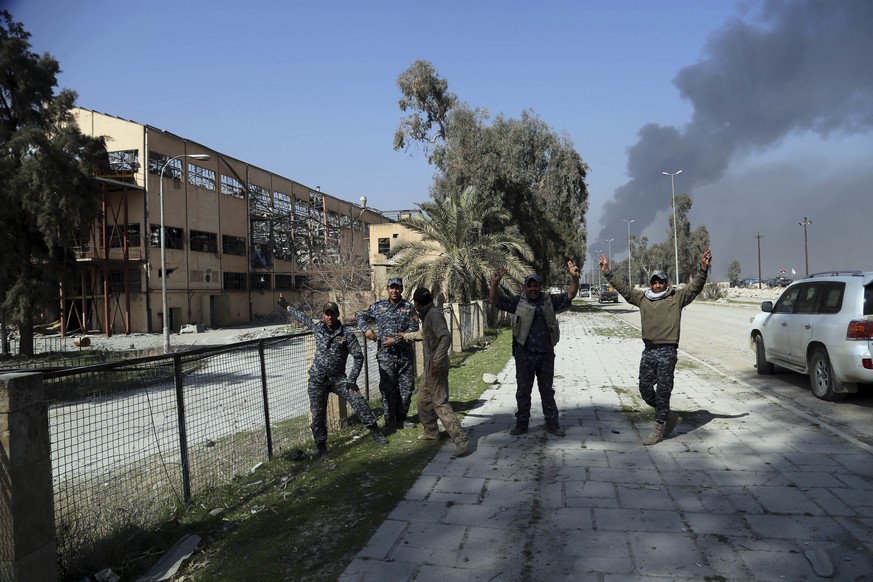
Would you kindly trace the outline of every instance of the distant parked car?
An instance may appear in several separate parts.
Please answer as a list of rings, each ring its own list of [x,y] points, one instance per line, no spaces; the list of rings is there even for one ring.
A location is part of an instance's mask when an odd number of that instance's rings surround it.
[[[619,303],[619,297],[618,293],[611,285],[604,284],[600,292],[599,297],[599,303],[611,302],[615,303]]]
[[[591,284],[585,283],[580,283],[579,290],[577,294],[578,298],[579,297],[591,298]]]
[[[840,400],[847,394],[856,392],[858,383],[873,384],[873,272],[843,271],[815,274],[790,284],[774,304],[768,300],[761,304],[761,312],[751,319],[750,344],[756,355],[756,366],[759,374],[773,374],[774,365],[809,375],[813,393],[822,400]]]

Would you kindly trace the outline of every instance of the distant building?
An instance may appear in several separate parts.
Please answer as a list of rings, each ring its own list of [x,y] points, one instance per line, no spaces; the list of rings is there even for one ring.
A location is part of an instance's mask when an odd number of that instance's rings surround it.
[[[240,324],[274,312],[279,292],[295,302],[313,280],[339,262],[359,264],[363,274],[369,275],[369,228],[391,220],[362,204],[348,202],[168,132],[149,126],[79,107],[73,112],[83,134],[106,137],[112,173],[98,177],[103,189],[103,215],[86,231],[78,233],[74,251],[82,272],[78,286],[61,290],[62,330],[98,330],[106,334],[161,331],[163,325],[162,277],[166,276],[168,314],[171,330],[178,331],[183,324],[197,323],[212,327]],[[162,272],[161,245],[163,235],[167,274]],[[163,233],[161,227],[161,202],[164,208]],[[190,156],[208,154],[208,161]]]
[[[389,277],[400,275],[394,271],[395,256],[391,256],[400,244],[420,240],[421,236],[417,233],[408,229],[400,223],[393,222],[376,225],[371,225],[370,230],[369,260],[372,276],[372,287],[377,294],[384,293]],[[384,213],[390,215],[397,214],[397,218],[401,219],[419,211],[391,211]],[[405,294],[411,296],[413,289],[404,288]]]

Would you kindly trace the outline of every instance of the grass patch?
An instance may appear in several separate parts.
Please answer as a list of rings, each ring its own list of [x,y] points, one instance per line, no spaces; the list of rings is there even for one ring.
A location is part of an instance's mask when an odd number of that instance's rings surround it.
[[[627,416],[630,421],[634,423],[653,422],[655,417],[655,410],[646,404],[640,396],[637,388],[629,388],[616,386],[612,386],[613,391],[619,396],[620,406],[620,410]]]
[[[359,422],[329,437],[329,455],[321,461],[313,461],[311,438],[306,450],[296,449],[278,457],[244,477],[219,485],[200,495],[188,507],[182,508],[171,522],[139,537],[149,543],[135,549],[140,553],[119,572],[125,580],[132,580],[150,568],[162,551],[186,533],[193,532],[204,538],[200,549],[176,576],[187,581],[240,580],[329,580],[337,578],[399,502],[444,443],[414,440],[421,430],[403,430],[390,435],[388,446],[377,446]],[[479,398],[488,386],[481,380],[484,373],[499,374],[511,356],[511,333],[490,330],[481,345],[453,355],[449,378],[451,403],[459,415],[479,405]],[[411,416],[417,412],[414,401]]]

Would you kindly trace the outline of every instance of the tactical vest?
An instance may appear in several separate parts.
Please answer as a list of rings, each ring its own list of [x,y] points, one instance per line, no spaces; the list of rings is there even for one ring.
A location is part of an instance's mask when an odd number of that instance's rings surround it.
[[[518,344],[523,346],[527,339],[535,314],[538,304],[532,304],[525,298],[521,297],[516,308],[512,329],[513,337]],[[550,295],[542,294],[540,300],[542,307],[543,316],[549,330],[551,343],[553,348],[559,341],[559,328]]]

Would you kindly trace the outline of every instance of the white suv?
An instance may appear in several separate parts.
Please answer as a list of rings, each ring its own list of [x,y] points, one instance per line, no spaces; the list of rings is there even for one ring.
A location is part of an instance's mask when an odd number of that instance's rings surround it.
[[[814,395],[823,400],[840,400],[847,394],[857,392],[857,383],[873,383],[873,272],[840,271],[814,274],[789,285],[776,302],[766,301],[761,304],[762,312],[753,317],[750,337],[752,348],[756,354],[756,366],[759,374],[772,374],[775,365],[809,375]]]

